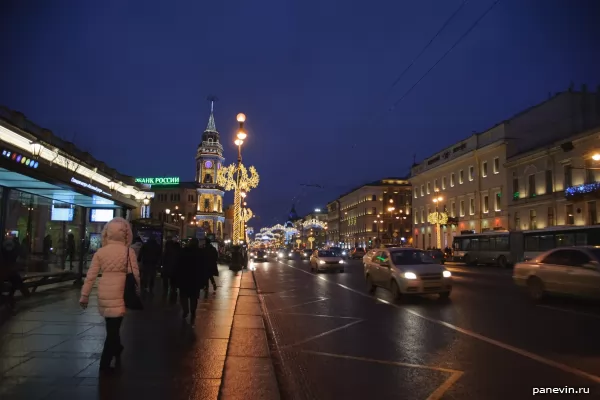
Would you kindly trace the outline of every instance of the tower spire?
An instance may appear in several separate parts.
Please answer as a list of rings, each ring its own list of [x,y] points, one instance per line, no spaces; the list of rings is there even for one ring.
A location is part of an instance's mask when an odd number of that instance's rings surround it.
[[[211,107],[211,112],[209,118],[209,119],[205,132],[218,132],[216,128],[214,117],[214,103],[219,99],[215,96],[209,96],[206,100],[210,101]]]

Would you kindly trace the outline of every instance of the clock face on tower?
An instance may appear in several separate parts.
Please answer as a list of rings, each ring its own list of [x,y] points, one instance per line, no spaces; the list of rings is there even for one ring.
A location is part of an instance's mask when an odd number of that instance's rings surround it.
[[[212,168],[213,165],[211,161],[206,161],[204,165],[206,169]]]

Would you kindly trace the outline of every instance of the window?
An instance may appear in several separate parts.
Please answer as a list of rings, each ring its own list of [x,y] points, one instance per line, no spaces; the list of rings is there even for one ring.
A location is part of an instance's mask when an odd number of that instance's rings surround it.
[[[489,198],[486,194],[483,198],[483,211],[484,213],[488,213],[489,211]]]
[[[420,188],[420,194],[422,198],[424,195],[424,185],[421,185]]]
[[[493,172],[494,174],[498,174],[500,171],[499,159],[497,156],[495,159],[494,157]]]
[[[482,164],[482,175],[483,177],[487,177],[488,173],[488,166],[487,161],[483,161]]]
[[[413,216],[414,224],[418,224],[419,223],[418,218],[418,216],[417,209],[414,209],[414,214]]]
[[[574,225],[575,221],[574,220],[574,208],[573,204],[570,204],[565,206],[566,216],[565,221],[567,225]]]
[[[371,200],[372,201],[377,201],[377,196],[376,195],[372,195]],[[416,198],[416,195],[415,196]]]
[[[421,209],[421,223],[425,223],[425,220],[424,211],[425,210]]]
[[[570,164],[568,164],[564,166],[564,186],[563,190],[567,188],[572,186],[572,168]]]
[[[516,230],[520,230],[521,229],[520,222],[520,215],[518,211],[517,211],[515,212],[514,213],[514,227]]]
[[[442,177],[442,190],[445,190],[446,188],[446,177],[444,177],[446,176]]]
[[[469,171],[468,169],[469,177],[469,181],[473,181],[474,177],[474,168],[473,166],[469,166]]]
[[[555,225],[554,214],[554,208],[552,207],[548,207],[547,222],[548,226],[553,226]]]
[[[455,186],[455,174],[453,173],[451,173],[450,178],[450,186],[453,187]]]
[[[372,209],[371,213],[375,215],[377,214],[377,209],[376,207],[372,207]]]
[[[554,193],[553,192],[553,175],[552,170],[546,170],[545,177],[546,194]]]
[[[585,183],[587,184],[595,182],[594,170],[592,169],[592,165],[591,160],[587,159],[589,160],[585,160],[584,164],[585,170]]]
[[[591,201],[587,203],[588,213],[588,225],[595,225],[598,223],[597,214],[596,201]]]
[[[474,215],[475,213],[475,200],[474,198],[470,198],[469,201],[469,211],[470,215]]]
[[[537,229],[537,214],[535,209],[531,209],[529,212],[530,225],[530,229]]]
[[[415,199],[418,198],[418,190],[416,187],[414,190],[414,197]]]
[[[455,203],[453,200],[451,203],[451,217],[456,217]]]
[[[437,191],[439,190],[438,181],[436,178],[434,181],[434,191],[438,192]]]
[[[464,170],[460,170],[459,173],[459,184],[463,184],[464,182]]]
[[[515,201],[519,199],[520,197],[519,186],[519,182],[518,177],[513,177],[513,200]]]
[[[427,194],[430,194],[431,190],[430,192],[430,182],[427,182],[426,191]]]
[[[495,196],[494,206],[494,210],[498,212],[499,211],[501,211],[501,194],[499,191]]]
[[[536,187],[535,174],[531,174],[528,178],[528,195],[530,198],[536,196]]]
[[[464,217],[465,213],[465,204],[464,200],[460,200],[460,207],[459,212],[460,210],[460,216],[463,217]]]
[[[372,226],[372,231],[374,232],[378,232],[378,228],[376,223],[373,223]]]

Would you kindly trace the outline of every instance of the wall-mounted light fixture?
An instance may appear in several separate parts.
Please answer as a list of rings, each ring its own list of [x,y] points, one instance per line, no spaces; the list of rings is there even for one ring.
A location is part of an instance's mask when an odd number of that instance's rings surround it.
[[[33,155],[33,159],[38,160],[39,158],[43,147],[40,141],[39,140],[35,140],[30,143],[31,147],[31,150]]]

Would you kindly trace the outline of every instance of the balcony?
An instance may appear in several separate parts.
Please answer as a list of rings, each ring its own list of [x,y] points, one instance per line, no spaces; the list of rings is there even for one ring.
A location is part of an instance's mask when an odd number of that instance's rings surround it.
[[[589,197],[593,197],[600,198],[600,182],[594,182],[576,186],[572,186],[565,189],[565,198],[572,200],[578,200]]]

